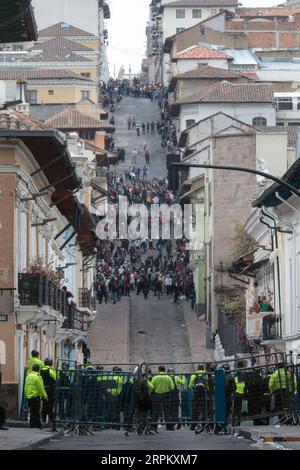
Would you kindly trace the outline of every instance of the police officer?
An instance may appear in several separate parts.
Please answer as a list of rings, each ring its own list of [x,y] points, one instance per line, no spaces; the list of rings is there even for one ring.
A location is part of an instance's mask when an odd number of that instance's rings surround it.
[[[40,374],[40,366],[37,364],[33,364],[31,372],[27,375],[25,382],[25,394],[28,401],[29,406],[30,410],[30,428],[41,428],[40,413],[40,409],[41,399],[47,400],[48,398],[46,391],[44,387],[43,380]]]
[[[163,412],[167,430],[172,430],[170,407],[170,392],[174,390],[175,386],[170,376],[166,374],[166,370],[165,366],[161,365],[158,369],[159,374],[153,377],[151,382],[152,394],[152,416],[154,423],[154,428],[157,429],[157,421]]]
[[[246,394],[246,383],[243,377],[243,372],[237,372],[234,377],[234,381],[233,404],[233,423],[237,426],[241,425],[240,424],[241,417],[242,413],[242,406],[244,397]],[[243,361],[237,361],[237,369],[243,369],[244,365]]]
[[[48,398],[47,400],[43,400],[42,415],[42,421],[46,423],[47,414],[49,417],[49,421],[52,421],[54,417],[55,392],[56,386],[56,373],[53,367],[53,363],[52,359],[46,358],[44,362],[44,367],[41,369],[40,374],[43,380],[43,382]]]
[[[181,429],[181,424],[179,421],[179,419],[180,391],[181,387],[186,384],[186,379],[184,375],[179,376],[175,374],[175,370],[173,369],[168,369],[167,373],[172,375],[170,375],[170,376],[173,381],[175,389],[170,392],[169,402],[170,400],[170,411],[171,419],[172,423],[177,423],[177,429]],[[170,424],[170,429],[174,430],[174,424]]]
[[[288,370],[282,361],[274,372],[270,376],[268,385],[269,387],[270,393],[274,395],[275,403],[275,407],[274,411],[278,412],[282,411],[289,406],[290,400],[290,394],[293,390],[293,381],[291,373]]]
[[[205,368],[204,364],[199,364],[196,373],[191,376],[189,384],[189,389],[193,390],[192,407],[192,419],[191,430],[195,430],[197,424],[199,419],[202,420],[202,426],[205,423],[207,416],[206,402],[208,390],[208,377],[205,372]]]
[[[27,375],[32,372],[33,368],[32,370],[34,364],[38,364],[41,370],[44,366],[43,360],[39,359],[39,352],[36,350],[32,350],[31,354],[31,358],[29,360],[27,364],[27,371],[26,375]]]

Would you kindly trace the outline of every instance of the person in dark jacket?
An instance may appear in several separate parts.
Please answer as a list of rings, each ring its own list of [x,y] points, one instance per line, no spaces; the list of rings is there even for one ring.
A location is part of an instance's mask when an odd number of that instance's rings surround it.
[[[48,415],[50,422],[54,419],[55,390],[56,392],[56,373],[53,367],[53,363],[52,359],[46,358],[44,362],[44,367],[41,369],[40,374],[43,380],[44,386],[49,400],[43,400],[42,413],[42,421],[45,423]]]

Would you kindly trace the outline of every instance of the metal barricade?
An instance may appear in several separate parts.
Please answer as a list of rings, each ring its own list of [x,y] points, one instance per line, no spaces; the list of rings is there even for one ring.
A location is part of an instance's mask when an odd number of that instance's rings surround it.
[[[253,356],[231,360],[231,364],[222,362],[202,364],[201,371],[197,371],[195,364],[178,364],[166,365],[166,371],[161,374],[170,376],[175,386],[174,390],[160,395],[152,392],[152,404],[148,420],[152,426],[165,425],[167,429],[179,428],[183,425],[187,425],[198,433],[205,430],[211,432],[228,432],[228,426],[235,427],[244,422],[255,425],[272,424],[298,424],[299,418],[300,366],[294,366],[286,355],[279,353],[255,357],[258,363],[264,364],[257,366],[248,366]],[[156,364],[147,364],[144,368],[144,374],[148,374],[148,380],[151,381],[159,372]]]
[[[71,426],[76,426],[108,428],[120,429],[121,427],[130,428],[134,424],[135,406],[135,393],[137,385],[138,375],[138,365],[123,365],[119,367],[112,365],[104,365],[96,367],[89,364],[75,369],[62,368],[57,370],[57,376],[55,410],[56,421],[66,427]]]

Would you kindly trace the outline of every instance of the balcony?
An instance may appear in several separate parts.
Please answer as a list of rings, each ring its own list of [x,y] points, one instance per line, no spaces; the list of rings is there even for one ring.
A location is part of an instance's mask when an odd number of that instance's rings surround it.
[[[87,329],[87,325],[84,321],[82,316],[77,308],[73,305],[69,305],[66,295],[63,291],[55,286],[45,275],[37,273],[23,273],[19,275],[18,287],[20,307],[18,322],[22,323],[31,322],[39,323],[51,319],[56,319],[58,323],[62,324],[62,328],[74,329],[84,331]]]
[[[254,313],[250,315],[247,315],[246,320],[246,335],[249,340],[255,340],[266,341],[278,339],[276,333],[276,322],[274,312],[260,312],[258,313]]]

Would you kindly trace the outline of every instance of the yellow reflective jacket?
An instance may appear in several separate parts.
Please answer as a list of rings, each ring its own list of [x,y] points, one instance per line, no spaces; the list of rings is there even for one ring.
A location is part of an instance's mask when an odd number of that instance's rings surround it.
[[[30,358],[27,364],[28,369],[26,375],[26,376],[30,373],[32,372],[32,368],[34,364],[38,364],[42,370],[43,366],[44,368],[44,364],[42,360],[36,357]]]
[[[43,380],[38,371],[33,371],[27,375],[25,382],[25,394],[27,399],[38,397],[47,400],[48,398],[47,394],[44,387]]]
[[[173,381],[171,377],[163,372],[162,372],[152,378],[151,384],[153,388],[153,393],[159,394],[168,393],[176,388]]]
[[[239,395],[244,395],[245,393],[245,389],[246,385],[244,381],[239,382],[239,380],[237,376],[235,378],[234,376],[234,381],[236,389],[235,388],[235,393]]]
[[[289,388],[290,391],[292,391],[293,387],[292,381],[292,377],[289,371],[288,371],[284,368],[280,368],[275,371],[275,372],[271,374],[268,385],[269,385],[269,389],[271,393],[274,393],[275,391]]]

